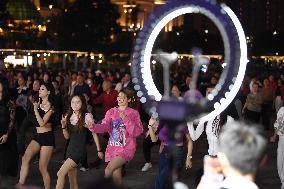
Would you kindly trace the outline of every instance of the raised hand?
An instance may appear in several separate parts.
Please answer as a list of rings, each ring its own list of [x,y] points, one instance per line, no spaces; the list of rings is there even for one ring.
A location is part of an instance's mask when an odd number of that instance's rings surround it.
[[[62,115],[61,124],[62,128],[66,127],[67,123],[67,115]]]
[[[34,109],[35,110],[39,108],[39,106],[40,103],[39,102],[35,102],[33,103]]]
[[[0,139],[0,144],[2,144],[6,143],[7,139],[8,139],[8,135],[6,134],[5,134],[1,136]]]

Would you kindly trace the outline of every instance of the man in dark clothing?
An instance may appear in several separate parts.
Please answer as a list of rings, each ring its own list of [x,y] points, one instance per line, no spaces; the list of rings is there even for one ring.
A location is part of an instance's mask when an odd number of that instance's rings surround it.
[[[123,83],[122,88],[128,88],[132,90],[134,90],[134,85],[131,80],[131,75],[128,73],[126,73],[123,78]]]
[[[89,96],[87,97],[91,97],[91,91],[89,86],[87,86],[89,85],[85,83],[85,80],[83,75],[79,74],[77,77],[77,85],[75,86],[73,94],[76,95],[81,95],[85,94]]]

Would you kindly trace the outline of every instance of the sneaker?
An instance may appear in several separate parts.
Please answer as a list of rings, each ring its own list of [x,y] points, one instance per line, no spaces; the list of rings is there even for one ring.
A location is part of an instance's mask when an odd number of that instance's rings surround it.
[[[152,169],[152,164],[150,163],[145,163],[145,164],[142,169],[141,171],[143,172],[148,171],[151,167]]]
[[[88,168],[82,167],[81,166],[80,171],[85,172],[89,170]]]

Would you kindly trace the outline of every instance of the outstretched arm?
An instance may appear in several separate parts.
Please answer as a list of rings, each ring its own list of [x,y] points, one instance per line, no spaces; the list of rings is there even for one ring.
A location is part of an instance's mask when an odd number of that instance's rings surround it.
[[[113,110],[111,109],[107,111],[104,119],[103,119],[101,124],[93,124],[95,123],[88,125],[90,131],[96,133],[100,133],[111,132],[112,128],[111,129],[111,125]]]

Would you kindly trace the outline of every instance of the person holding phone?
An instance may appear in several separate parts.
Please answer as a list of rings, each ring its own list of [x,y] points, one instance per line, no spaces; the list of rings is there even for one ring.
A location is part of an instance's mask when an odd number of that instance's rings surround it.
[[[197,189],[208,189],[208,185],[212,189],[219,189],[223,188],[230,189],[238,189],[242,188],[251,189],[258,189],[258,186],[254,182],[256,172],[264,155],[267,144],[267,141],[263,134],[263,130],[256,126],[252,127],[241,122],[231,122],[229,126],[225,126],[221,133],[219,137],[218,144],[219,151],[217,157],[217,158],[206,156],[204,163],[204,173],[200,182]]]

